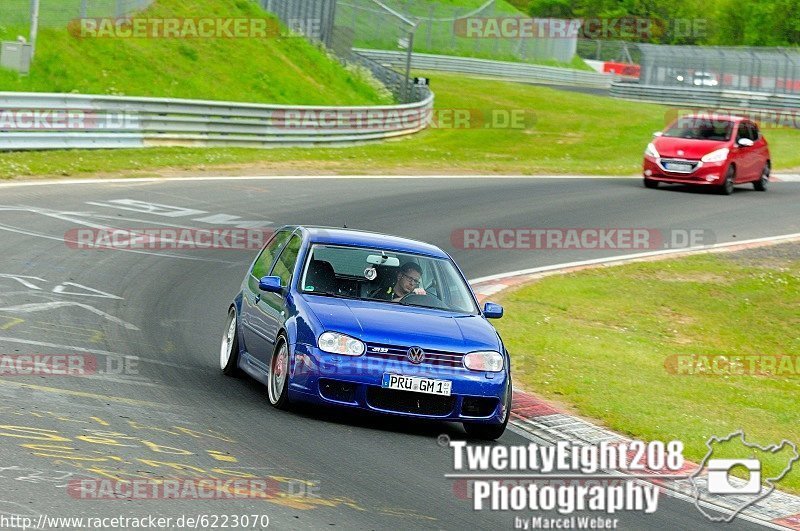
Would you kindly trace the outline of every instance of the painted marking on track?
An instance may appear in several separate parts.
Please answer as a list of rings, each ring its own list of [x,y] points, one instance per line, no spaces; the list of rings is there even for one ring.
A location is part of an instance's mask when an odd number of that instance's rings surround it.
[[[216,460],[226,462],[238,462],[237,458],[231,455],[226,454],[220,451],[212,450],[208,450],[207,452],[210,456]]]
[[[0,380],[0,386],[10,387],[20,389],[27,389],[60,395],[87,398],[107,402],[111,402],[129,405],[141,406],[157,408],[175,407],[164,403],[152,402],[110,395],[106,395],[81,391],[43,386],[39,385],[4,380]]]
[[[32,313],[51,310],[63,307],[78,307],[84,309],[102,317],[129,330],[140,331],[140,328],[134,325],[100,310],[92,306],[85,304],[69,301],[52,301],[43,303],[32,303],[0,308],[0,312],[27,313]]]
[[[220,259],[181,255],[166,253],[160,253],[134,249],[117,248],[113,251],[140,254],[162,258],[173,258],[185,260],[217,263],[229,265],[234,264],[238,264],[238,262]],[[67,243],[73,243],[77,244],[81,242],[65,239],[63,236],[59,237],[18,227],[2,224],[0,224],[0,229],[9,232]],[[0,211],[21,211],[48,215],[38,210],[30,208],[8,207],[0,207]],[[76,223],[86,225],[85,223],[76,221]]]
[[[1,325],[0,326],[0,330],[7,330],[18,324],[25,322],[25,320],[20,318],[12,317],[4,317],[9,321]]]
[[[29,276],[12,274],[4,274],[0,273],[0,278],[7,278],[12,279],[18,282],[24,286],[32,290],[41,290],[41,288],[29,281],[32,279],[42,282],[47,282],[46,280],[38,277]]]
[[[119,300],[123,300],[122,297],[105,292],[98,289],[72,282],[64,282],[53,289],[53,293],[69,295],[106,298]],[[72,291],[66,291],[66,286],[72,286],[83,290],[86,292],[82,293]]]
[[[252,229],[264,228],[273,224],[270,220],[244,220],[240,216],[221,213],[216,214],[205,211],[172,205],[160,204],[125,198],[126,199],[115,199],[104,202],[98,202],[90,201],[86,203],[90,205],[123,210],[172,218],[185,218],[192,217],[192,221],[218,225],[233,226],[237,228]],[[205,213],[205,216],[196,217]],[[91,223],[86,224],[91,227]]]

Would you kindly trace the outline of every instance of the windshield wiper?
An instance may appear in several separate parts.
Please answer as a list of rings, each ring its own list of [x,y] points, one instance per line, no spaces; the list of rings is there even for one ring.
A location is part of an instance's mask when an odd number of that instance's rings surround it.
[[[361,300],[360,298],[351,296],[334,293],[325,291],[326,292],[318,291],[306,291],[303,293],[336,298],[355,300]]]

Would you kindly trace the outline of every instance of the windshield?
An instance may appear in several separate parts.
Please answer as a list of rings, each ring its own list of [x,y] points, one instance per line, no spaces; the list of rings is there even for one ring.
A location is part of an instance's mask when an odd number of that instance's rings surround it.
[[[707,140],[718,141],[726,141],[730,139],[733,129],[733,122],[726,120],[717,120],[706,118],[696,118],[689,117],[680,119],[664,132],[663,136],[687,139]]]
[[[468,287],[452,262],[448,260],[386,250],[315,244],[312,248],[301,277],[300,290],[305,293],[362,300],[370,300],[396,304],[432,308],[462,313],[476,314],[478,311]]]

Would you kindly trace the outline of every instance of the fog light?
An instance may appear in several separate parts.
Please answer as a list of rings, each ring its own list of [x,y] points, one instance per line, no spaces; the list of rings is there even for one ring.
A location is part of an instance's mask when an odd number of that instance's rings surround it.
[[[719,177],[716,175],[708,175],[706,178],[706,180],[710,182],[715,180]]]
[[[649,177],[650,176],[652,175],[652,171],[648,169],[644,171],[644,175]]]

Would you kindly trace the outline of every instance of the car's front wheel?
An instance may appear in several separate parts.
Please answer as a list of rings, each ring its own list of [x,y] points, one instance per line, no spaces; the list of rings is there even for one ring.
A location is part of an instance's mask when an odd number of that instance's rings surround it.
[[[239,372],[238,365],[239,347],[236,312],[232,306],[229,310],[225,328],[220,348],[220,367],[223,373],[228,376],[237,376]]]
[[[645,178],[644,179],[644,186],[647,188],[651,189],[658,188],[659,184],[659,182],[651,179]]]
[[[507,401],[504,409],[505,413],[503,422],[499,424],[485,424],[464,422],[463,426],[468,436],[471,438],[483,440],[496,440],[500,438],[505,431],[509,421],[512,402],[512,387],[509,381]]]
[[[729,195],[733,194],[734,190],[734,184],[736,172],[735,168],[732,164],[728,169],[726,173],[725,179],[720,189],[720,193],[724,195]]]
[[[754,186],[755,190],[760,191],[767,191],[771,169],[769,161],[765,164],[760,177],[758,181],[754,181]]]
[[[287,409],[289,403],[288,398],[289,358],[289,348],[285,336],[281,334],[277,338],[275,350],[273,354],[268,377],[268,397],[271,405],[279,409]]]

